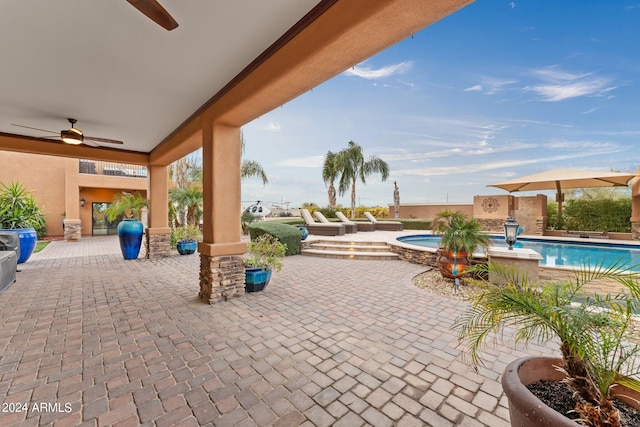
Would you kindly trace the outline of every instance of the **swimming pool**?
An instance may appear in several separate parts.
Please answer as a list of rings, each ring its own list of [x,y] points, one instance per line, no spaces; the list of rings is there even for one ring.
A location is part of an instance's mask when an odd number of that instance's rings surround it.
[[[519,237],[513,248],[526,248],[534,250],[542,256],[539,265],[553,267],[580,267],[588,264],[595,265],[603,262],[606,267],[618,262],[623,262],[634,271],[640,271],[640,245],[622,244],[606,242],[601,243],[592,241],[586,242],[565,241],[527,238],[528,237]],[[437,249],[441,237],[429,235],[414,235],[400,237],[396,240],[403,243]],[[507,247],[503,236],[491,236],[493,245]]]

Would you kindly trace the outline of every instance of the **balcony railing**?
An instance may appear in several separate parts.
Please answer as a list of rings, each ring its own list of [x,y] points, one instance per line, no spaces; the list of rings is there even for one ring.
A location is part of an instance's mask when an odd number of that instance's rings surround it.
[[[147,170],[146,166],[134,165],[122,163],[86,160],[79,160],[79,173],[83,174],[102,175],[143,178],[147,178]]]

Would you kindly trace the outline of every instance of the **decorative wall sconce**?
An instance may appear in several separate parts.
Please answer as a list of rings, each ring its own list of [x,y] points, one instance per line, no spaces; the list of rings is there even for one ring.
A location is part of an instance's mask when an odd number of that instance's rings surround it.
[[[86,202],[84,198],[82,198],[79,200],[80,206],[80,207],[84,207],[85,206],[85,202]]]

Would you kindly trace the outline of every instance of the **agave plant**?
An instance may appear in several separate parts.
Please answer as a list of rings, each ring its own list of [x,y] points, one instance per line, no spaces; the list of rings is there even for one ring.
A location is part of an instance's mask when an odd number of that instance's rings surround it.
[[[620,416],[612,402],[611,389],[617,382],[635,390],[640,390],[639,383],[629,378],[639,373],[638,358],[640,347],[624,339],[639,308],[640,286],[637,273],[629,273],[630,268],[621,261],[607,268],[601,263],[592,267],[588,265],[576,271],[574,280],[560,283],[541,283],[530,281],[525,272],[493,262],[487,264],[475,266],[473,270],[483,277],[492,277],[497,284],[484,280],[476,283],[482,288],[482,292],[470,298],[473,305],[457,319],[454,325],[460,339],[468,343],[468,351],[472,363],[477,366],[481,362],[480,353],[488,338],[494,333],[499,334],[509,327],[516,328],[515,341],[526,344],[532,341],[543,343],[553,339],[559,339],[564,369],[568,377],[566,381],[573,390],[584,399],[584,403],[578,403],[575,409],[582,419],[583,425],[620,427]],[[584,289],[587,284],[611,278],[624,286],[625,291],[615,295],[609,294],[589,293]]]

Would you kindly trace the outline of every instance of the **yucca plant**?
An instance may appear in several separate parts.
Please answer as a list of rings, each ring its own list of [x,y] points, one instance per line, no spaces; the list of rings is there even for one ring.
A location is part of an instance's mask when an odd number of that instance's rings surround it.
[[[602,263],[594,266],[587,265],[576,272],[574,280],[558,283],[541,283],[530,280],[525,272],[493,262],[475,266],[472,271],[478,272],[480,277],[492,278],[497,284],[491,283],[487,279],[474,281],[483,290],[477,295],[470,297],[472,305],[455,321],[454,328],[458,330],[458,337],[467,343],[471,362],[476,366],[481,362],[480,353],[488,338],[501,333],[507,328],[516,328],[515,341],[526,344],[532,341],[543,343],[558,338],[563,361],[562,366],[568,377],[566,382],[585,402],[577,404],[575,410],[580,415],[583,425],[616,427],[621,425],[618,411],[613,405],[611,390],[617,382],[640,392],[639,383],[631,378],[639,373],[638,357],[640,346],[625,340],[634,317],[640,308],[640,287],[637,273],[630,273],[630,267],[620,262],[606,268]],[[588,294],[584,288],[587,284],[604,279],[612,279],[623,285],[625,291],[615,295],[594,293]]]
[[[40,236],[44,230],[46,233],[46,219],[31,192],[29,192],[23,184],[16,182],[11,182],[8,186],[0,182],[0,229],[9,229],[34,228]]]

